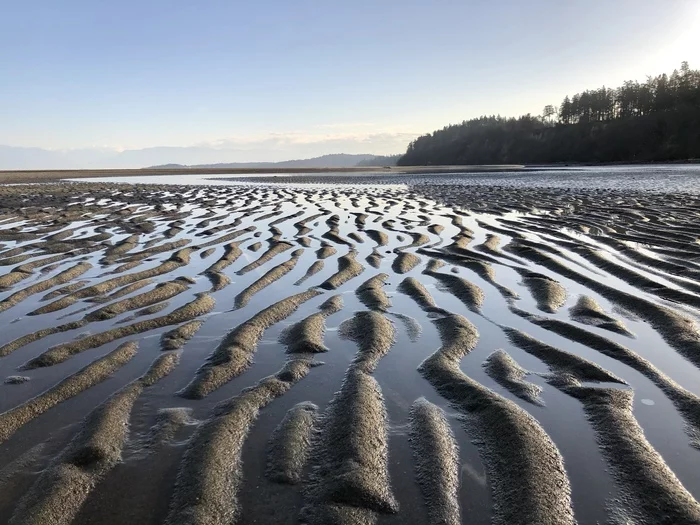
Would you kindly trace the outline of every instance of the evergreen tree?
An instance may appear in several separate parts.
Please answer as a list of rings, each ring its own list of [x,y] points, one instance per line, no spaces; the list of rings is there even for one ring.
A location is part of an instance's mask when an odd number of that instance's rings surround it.
[[[472,164],[579,162],[654,161],[700,158],[700,71],[691,69],[687,62],[683,62],[680,69],[670,74],[647,78],[646,82],[628,81],[616,89],[602,87],[565,97],[557,110],[552,104],[545,107],[541,117],[526,115],[519,118],[481,117],[450,126],[418,138],[410,144],[406,153],[397,161],[400,165]]]

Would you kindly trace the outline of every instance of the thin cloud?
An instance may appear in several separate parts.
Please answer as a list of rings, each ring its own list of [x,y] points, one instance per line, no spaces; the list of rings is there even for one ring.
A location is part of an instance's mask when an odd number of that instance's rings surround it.
[[[98,148],[87,148],[79,150],[48,150],[36,148],[16,148],[0,146],[0,169],[50,169],[115,168],[137,168],[170,163],[185,164],[201,164],[247,162],[275,162],[287,160],[310,158],[336,153],[388,155],[402,153],[418,133],[395,132],[359,133],[317,133],[292,132],[288,133],[271,133],[255,136],[230,137],[186,147],[156,147],[136,149]]]

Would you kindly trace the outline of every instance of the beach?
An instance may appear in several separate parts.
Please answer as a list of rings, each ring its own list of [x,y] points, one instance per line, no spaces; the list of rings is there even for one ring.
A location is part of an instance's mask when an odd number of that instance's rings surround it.
[[[85,173],[93,179],[53,182],[54,176],[13,175],[0,191],[0,522],[13,524],[418,523],[700,523],[700,169],[692,166],[566,170],[480,169],[452,173],[456,168],[343,172],[148,174],[135,182],[121,177],[139,174]]]

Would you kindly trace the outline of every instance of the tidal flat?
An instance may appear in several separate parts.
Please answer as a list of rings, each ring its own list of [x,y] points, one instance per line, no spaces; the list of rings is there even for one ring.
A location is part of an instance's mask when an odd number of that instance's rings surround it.
[[[0,523],[85,524],[449,524],[700,523],[700,195],[700,168],[683,166],[475,173],[332,173],[153,176],[140,180],[113,178],[0,185]]]

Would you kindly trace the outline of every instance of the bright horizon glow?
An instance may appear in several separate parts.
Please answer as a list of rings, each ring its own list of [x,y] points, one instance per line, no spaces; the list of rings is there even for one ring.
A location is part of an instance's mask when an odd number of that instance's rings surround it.
[[[539,114],[546,103],[559,105],[565,95],[670,72],[685,60],[694,68],[700,67],[700,4],[695,0],[573,0],[569,2],[538,0],[525,4],[517,0],[446,0],[436,5],[415,0],[332,2],[266,0],[255,4],[241,2],[158,0],[106,3],[83,0],[28,0],[5,5],[0,23],[0,55],[4,69],[0,92],[0,170],[8,164],[2,146],[41,148],[69,159],[91,156],[93,165],[146,148],[177,148],[182,159],[219,158],[201,149],[220,151],[221,162],[273,161],[335,153],[400,154],[413,138],[454,123],[484,115]],[[170,150],[153,152],[153,164],[169,161]],[[129,159],[135,166],[152,158],[145,153]],[[32,155],[12,149],[11,155]]]
[[[649,74],[656,75],[664,72],[669,73],[668,68],[679,68],[681,62],[688,61],[693,68],[697,69],[700,65],[700,23],[700,3],[698,3],[695,8],[694,12],[690,10],[681,30],[677,36],[667,45],[663,47],[654,55],[648,60],[647,67],[655,70],[657,72]],[[640,82],[645,79],[639,78]]]

